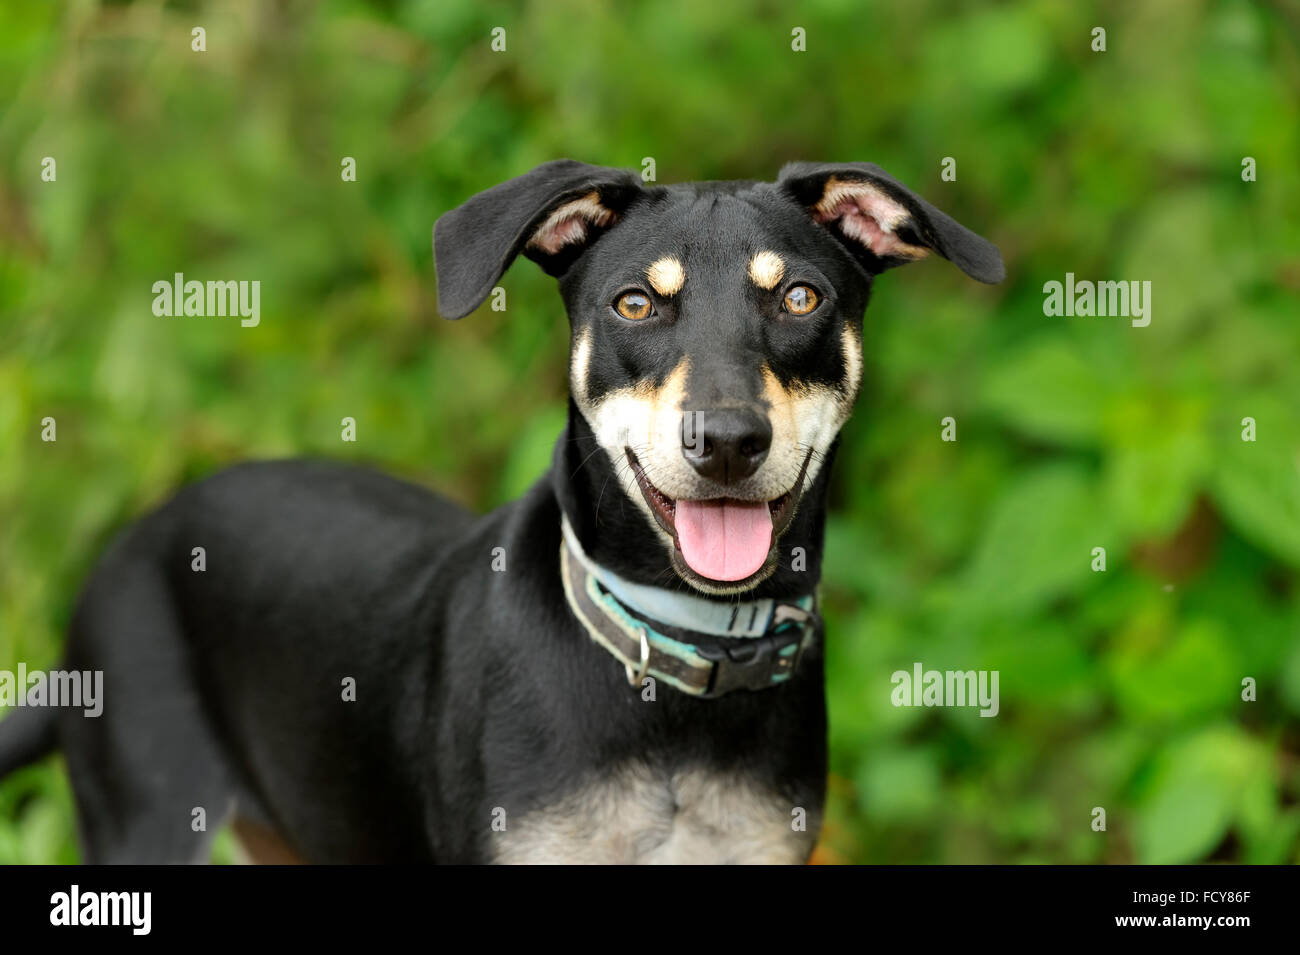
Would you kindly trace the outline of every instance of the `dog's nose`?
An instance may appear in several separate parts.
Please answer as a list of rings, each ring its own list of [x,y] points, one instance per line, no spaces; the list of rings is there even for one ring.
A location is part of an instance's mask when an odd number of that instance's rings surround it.
[[[750,409],[728,408],[683,413],[681,426],[682,452],[685,458],[700,475],[723,484],[739,481],[755,473],[768,454],[772,438],[772,427],[766,416]]]

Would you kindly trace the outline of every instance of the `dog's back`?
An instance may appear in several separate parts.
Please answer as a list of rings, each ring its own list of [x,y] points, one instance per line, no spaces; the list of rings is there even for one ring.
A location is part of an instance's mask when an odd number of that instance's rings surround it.
[[[413,678],[420,686],[435,657],[437,591],[446,585],[442,564],[472,520],[468,513],[422,488],[365,469],[303,461],[241,465],[187,488],[123,534],[104,557],[86,587],[73,620],[65,665],[70,670],[103,671],[108,705],[101,719],[84,719],[77,710],[63,713],[59,734],[76,792],[87,857],[89,861],[205,859],[209,841],[196,829],[194,810],[203,810],[205,831],[213,832],[233,809],[254,823],[294,834],[298,850],[320,859],[428,858],[420,805],[401,805],[402,795],[418,790],[401,776],[415,771],[394,747],[421,722],[422,691],[403,686]],[[341,815],[370,820],[359,829],[330,824]]]

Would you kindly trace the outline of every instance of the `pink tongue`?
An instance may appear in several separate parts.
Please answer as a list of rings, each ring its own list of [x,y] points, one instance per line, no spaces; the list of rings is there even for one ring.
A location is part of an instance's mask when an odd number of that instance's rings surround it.
[[[681,551],[688,565],[701,576],[715,580],[731,581],[744,579],[760,569],[766,560],[771,544],[773,526],[769,507],[766,502],[743,502],[731,500],[677,500],[675,509],[674,522]]]

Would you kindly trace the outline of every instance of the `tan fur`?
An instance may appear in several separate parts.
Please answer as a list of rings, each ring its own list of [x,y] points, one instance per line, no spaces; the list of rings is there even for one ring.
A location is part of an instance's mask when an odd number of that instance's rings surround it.
[[[597,439],[608,454],[625,492],[642,510],[655,528],[659,528],[626,460],[623,448],[631,447],[658,487],[659,475],[670,474],[677,468],[688,468],[681,454],[680,429],[689,359],[684,358],[658,389],[646,381],[611,392],[594,405],[575,392],[575,400],[592,428]]]
[[[243,861],[247,864],[270,865],[292,865],[303,864],[303,860],[295,852],[276,832],[260,823],[237,816],[232,823],[232,829]]]
[[[847,418],[852,404],[856,398],[861,384],[863,364],[861,354],[861,344],[858,336],[852,328],[846,325],[843,329],[841,343],[846,372],[846,379],[845,398],[847,406],[844,411],[844,417]]]
[[[575,400],[610,459],[625,494],[644,514],[650,525],[671,548],[671,537],[660,528],[625,457],[624,448],[631,447],[653,484],[671,499],[696,497],[699,477],[681,454],[681,420],[690,360],[684,358],[658,389],[645,382],[611,392],[593,404],[584,392],[575,390]],[[849,415],[860,382],[862,365],[857,335],[846,327],[841,341],[846,367],[846,380],[841,389],[827,386],[783,387],[769,367],[763,365],[764,395],[773,429],[773,438],[768,458],[756,474],[736,486],[733,493],[751,499],[774,499],[792,488],[811,449],[804,487],[816,479],[823,457]],[[707,592],[730,593],[724,584],[711,590],[697,582],[691,585]],[[575,366],[583,348],[580,340]]]
[[[873,247],[872,242],[846,220],[840,226],[848,237],[861,242],[878,254],[914,259],[924,258],[930,254],[930,249],[905,243],[894,236],[894,231],[910,218],[908,210],[877,187],[865,181],[846,181],[831,176],[826,182],[822,198],[813,209],[818,221],[828,222],[838,218],[838,211],[842,203],[851,202],[864,215],[874,219],[885,236],[887,247],[882,249]]]
[[[608,393],[593,403],[587,396],[586,371],[590,353],[589,331],[576,341],[571,366],[574,399],[611,462],[624,493],[641,510],[650,526],[670,549],[672,537],[662,530],[643,496],[623,450],[630,446],[653,484],[671,499],[700,497],[700,479],[681,452],[682,415],[690,364],[685,357],[658,388],[645,381]],[[849,415],[862,378],[859,336],[853,328],[844,328],[841,341],[846,378],[841,386],[782,386],[770,368],[763,366],[764,396],[774,431],[770,452],[757,473],[729,489],[735,496],[753,500],[772,500],[792,489],[807,457],[806,488],[817,476],[824,456]],[[709,593],[735,592],[721,584],[714,588],[696,581],[691,586]]]
[[[592,192],[557,207],[536,230],[528,242],[529,246],[547,254],[554,254],[567,245],[584,240],[591,225],[605,227],[613,221],[614,213],[600,203],[598,192]]]
[[[669,256],[658,259],[646,269],[646,277],[656,292],[661,296],[670,297],[678,293],[684,285],[685,279],[684,269],[679,260],[674,257]]]
[[[505,831],[493,834],[498,863],[659,864],[724,864],[805,863],[813,848],[819,824],[815,809],[810,809],[805,832],[793,828],[796,806],[747,779],[700,770],[657,773],[642,763],[633,763],[599,777],[550,806],[507,821]]]
[[[748,267],[748,274],[751,280],[762,289],[769,290],[774,289],[784,276],[785,264],[782,258],[772,251],[764,250],[757,253],[751,260]]]
[[[588,371],[590,363],[591,347],[591,329],[584,329],[580,337],[572,346],[570,365],[570,390],[577,401],[581,404],[586,395]]]
[[[782,470],[797,470],[811,449],[812,454],[805,477],[805,488],[812,483],[820,469],[821,461],[849,414],[852,406],[852,394],[824,385],[799,385],[785,388],[765,363],[762,369],[765,399],[770,406],[769,417],[773,430],[772,444],[768,463],[779,463]],[[846,336],[843,343],[847,351],[850,336]]]

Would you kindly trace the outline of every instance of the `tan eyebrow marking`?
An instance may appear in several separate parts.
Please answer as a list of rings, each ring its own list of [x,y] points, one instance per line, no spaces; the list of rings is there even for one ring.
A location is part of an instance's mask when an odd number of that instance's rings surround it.
[[[685,276],[682,264],[674,257],[669,256],[658,259],[646,269],[646,276],[655,291],[662,296],[668,297],[676,294],[684,286]]]
[[[766,249],[755,254],[748,266],[748,274],[752,281],[761,288],[771,290],[779,283],[784,274],[785,265],[780,256]]]

